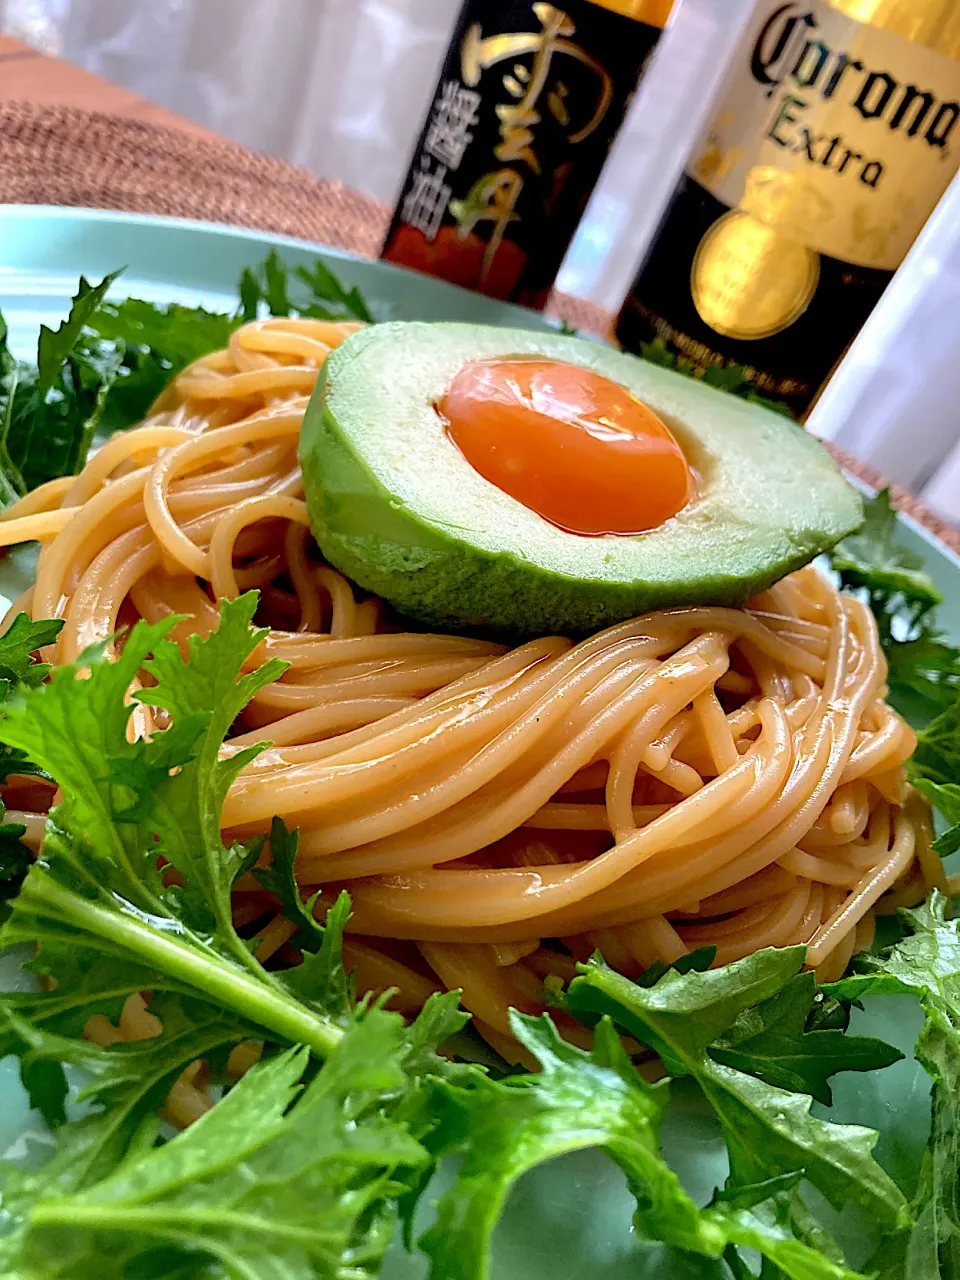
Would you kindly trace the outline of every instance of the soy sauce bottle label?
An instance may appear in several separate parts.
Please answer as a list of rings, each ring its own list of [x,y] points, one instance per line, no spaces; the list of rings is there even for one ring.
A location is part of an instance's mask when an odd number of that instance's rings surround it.
[[[960,65],[950,57],[873,26],[860,24],[820,0],[763,7],[745,41],[709,128],[671,204],[618,323],[618,337],[633,350],[659,337],[673,353],[702,369],[712,364],[738,364],[760,394],[782,401],[799,415],[806,409],[868,315],[958,168]]]
[[[463,11],[383,249],[383,257],[499,298],[508,298],[536,307],[543,305],[639,76],[661,30],[586,0],[568,0],[562,8],[546,3],[469,0]]]

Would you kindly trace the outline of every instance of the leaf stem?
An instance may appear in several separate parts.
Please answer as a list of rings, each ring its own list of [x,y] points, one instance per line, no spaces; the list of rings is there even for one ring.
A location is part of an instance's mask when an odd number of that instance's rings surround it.
[[[21,905],[54,912],[57,922],[69,922],[93,936],[118,946],[170,977],[179,979],[218,1003],[232,1009],[293,1044],[304,1044],[325,1059],[337,1045],[344,1034],[336,1024],[315,1014],[277,988],[241,971],[191,935],[176,922],[170,922],[179,932],[167,934],[118,907],[110,909],[97,905],[58,885],[50,874],[29,876],[21,892]]]
[[[215,1228],[218,1233],[237,1230],[273,1239],[282,1232],[282,1238],[295,1240],[304,1245],[336,1247],[330,1235],[310,1226],[302,1227],[286,1223],[279,1229],[273,1217],[257,1214],[232,1212],[219,1205],[193,1209],[177,1205],[173,1207],[143,1204],[133,1207],[123,1203],[119,1208],[112,1205],[78,1203],[75,1199],[64,1206],[56,1201],[36,1204],[31,1213],[31,1226],[55,1225],[76,1226],[94,1230],[137,1232],[155,1230],[159,1233],[184,1237],[184,1227]]]

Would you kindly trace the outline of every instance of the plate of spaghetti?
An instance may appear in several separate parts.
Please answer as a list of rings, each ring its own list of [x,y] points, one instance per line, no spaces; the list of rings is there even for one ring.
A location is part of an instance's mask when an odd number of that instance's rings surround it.
[[[0,1275],[86,1277],[107,1258],[119,1277],[603,1277],[949,1277],[954,1273],[960,1155],[951,1136],[960,1063],[960,938],[950,910],[960,826],[960,561],[879,495],[860,502],[812,440],[795,442],[823,508],[835,489],[842,514],[799,528],[811,492],[787,499],[796,429],[771,413],[551,330],[545,320],[403,271],[224,228],[79,211],[3,209],[3,337],[0,694],[3,824],[0,831],[0,1070],[7,1151],[0,1179]],[[711,572],[683,567],[647,607],[626,611],[641,570],[598,595],[603,623],[585,627],[567,547],[628,537],[576,523],[597,467],[631,493],[670,445],[690,462],[672,511],[628,516],[633,544],[685,519],[717,485],[727,418],[786,456],[750,479],[770,526],[790,522],[789,550],[754,551],[747,517],[710,535],[690,524]],[[463,361],[450,335],[476,349],[480,440],[503,411],[501,459],[536,410],[540,427],[591,435],[555,511],[528,512],[514,455],[492,481],[442,398]],[[410,435],[391,444],[394,418],[413,434],[425,413],[436,419],[437,443],[508,516],[477,517],[453,480],[424,516]],[[510,503],[545,533],[511,544]],[[502,616],[481,577],[511,573]],[[562,540],[563,591],[542,566]],[[613,438],[647,453],[613,460],[601,458]],[[554,626],[524,625],[541,598]],[[558,364],[578,375],[560,394]]]

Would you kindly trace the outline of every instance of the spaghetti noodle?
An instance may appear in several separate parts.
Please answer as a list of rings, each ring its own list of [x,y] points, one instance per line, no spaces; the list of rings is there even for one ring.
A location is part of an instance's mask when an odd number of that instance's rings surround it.
[[[203,358],[175,378],[143,426],[108,441],[78,477],[51,482],[9,510],[0,522],[0,544],[41,541],[35,584],[13,608],[66,621],[49,659],[67,663],[129,622],[185,613],[175,638],[214,628],[218,600],[255,587],[261,592],[259,620],[271,629],[257,656],[288,661],[284,677],[255,695],[233,747],[269,739],[273,744],[242,773],[227,799],[222,820],[230,836],[267,830],[275,813],[300,829],[299,882],[328,904],[343,886],[354,899],[346,955],[362,988],[396,987],[398,1008],[413,1010],[437,987],[459,987],[484,1036],[511,1057],[507,1007],[538,1012],[547,987],[572,977],[576,961],[597,950],[628,976],[711,943],[721,964],[768,945],[808,943],[808,962],[823,980],[839,976],[853,952],[870,942],[874,916],[943,882],[926,806],[907,786],[902,766],[914,747],[914,733],[884,702],[886,670],[871,613],[807,567],[739,608],[692,607],[662,610],[611,628],[580,643],[549,636],[510,649],[486,640],[400,630],[377,600],[360,598],[349,582],[319,558],[311,541],[297,457],[298,433],[310,392],[326,354],[357,326],[306,319],[268,319],[240,327],[225,350]],[[262,959],[285,948],[294,930],[250,875],[236,886],[237,925],[257,929]],[[25,803],[17,817],[39,841],[41,816]],[[148,732],[160,713],[139,709],[139,729]]]

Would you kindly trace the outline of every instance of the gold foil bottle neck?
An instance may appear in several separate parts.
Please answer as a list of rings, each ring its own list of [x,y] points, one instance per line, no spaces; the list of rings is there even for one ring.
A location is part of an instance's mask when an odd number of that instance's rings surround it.
[[[676,0],[589,0],[589,2],[636,20],[661,28],[665,26]]]
[[[826,0],[830,7],[857,21],[891,32],[917,44],[931,48],[950,57],[960,58],[960,4],[955,0]]]

